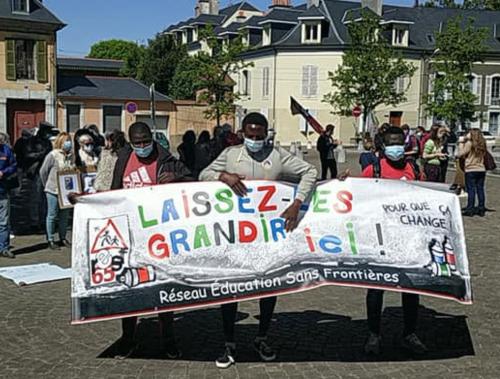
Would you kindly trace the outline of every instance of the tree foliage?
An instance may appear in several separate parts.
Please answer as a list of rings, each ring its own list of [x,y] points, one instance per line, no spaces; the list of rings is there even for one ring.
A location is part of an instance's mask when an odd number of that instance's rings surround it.
[[[108,59],[121,60],[125,62],[124,68],[122,70],[121,75],[126,76],[136,77],[144,52],[144,48],[134,42],[124,40],[112,39],[98,42],[92,45],[88,56],[89,58]]]
[[[410,84],[411,78],[417,68],[410,63],[405,62],[400,54],[390,46],[381,29],[379,18],[369,12],[363,12],[361,20],[348,23],[348,29],[351,40],[350,46],[343,56],[343,62],[335,72],[329,72],[329,79],[334,90],[325,96],[323,101],[329,103],[334,109],[336,113],[345,114],[350,114],[354,106],[361,105],[363,112],[363,121],[365,126],[367,117],[378,106],[384,104],[395,106],[400,103],[406,101],[405,93]],[[402,77],[408,78],[408,86],[401,93],[395,85],[397,80]]]
[[[187,55],[185,47],[177,43],[173,36],[165,34],[157,34],[155,38],[148,40],[148,45],[145,49],[137,75],[137,79],[149,85],[155,82],[156,90],[165,94],[169,94],[173,87],[173,78],[179,64]]]
[[[500,0],[464,0],[463,4],[463,8],[466,9],[470,9],[491,10],[500,10]]]
[[[200,41],[203,47],[205,45],[210,52],[202,51],[196,56],[197,64],[197,70],[193,72],[197,83],[196,87],[202,89],[199,100],[208,103],[208,108],[205,112],[205,116],[209,119],[216,120],[219,125],[222,116],[229,116],[234,114],[234,102],[240,98],[240,94],[233,91],[234,83],[231,77],[235,77],[245,68],[253,66],[253,63],[246,62],[241,58],[241,54],[247,50],[240,37],[237,37],[226,43],[222,43],[217,37],[211,27],[207,27],[200,32]]]
[[[459,123],[463,124],[468,121],[474,120],[476,97],[469,86],[474,62],[479,62],[486,49],[485,42],[487,35],[487,29],[474,27],[474,20],[470,19],[465,22],[459,17],[449,21],[442,32],[436,34],[436,43],[437,51],[432,67],[433,71],[438,73],[433,81],[431,94],[426,99],[428,113],[437,117],[446,120],[453,126]]]
[[[180,61],[176,68],[172,81],[171,91],[169,95],[176,99],[183,100],[196,100],[196,93],[199,88],[199,79],[196,73],[198,72],[198,58],[195,56],[190,56],[186,55],[182,61]]]

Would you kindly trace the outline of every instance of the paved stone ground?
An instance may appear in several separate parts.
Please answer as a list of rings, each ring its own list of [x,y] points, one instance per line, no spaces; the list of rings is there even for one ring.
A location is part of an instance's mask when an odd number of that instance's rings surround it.
[[[409,377],[484,378],[498,378],[500,367],[500,291],[500,250],[498,246],[500,233],[500,213],[488,213],[487,217],[465,220],[475,299],[473,306],[460,305],[454,302],[422,297],[421,319],[418,332],[432,352],[418,361],[404,354],[399,346],[402,317],[399,294],[387,293],[383,328],[385,352],[379,359],[369,358],[361,352],[367,330],[364,303],[365,290],[331,287],[280,297],[269,337],[280,353],[277,362],[264,364],[257,360],[250,347],[250,343],[257,330],[258,302],[241,303],[238,326],[239,353],[237,366],[220,372],[213,363],[222,345],[220,317],[217,309],[212,308],[178,314],[176,325],[180,348],[184,354],[181,361],[167,361],[158,356],[158,326],[155,318],[141,320],[139,331],[143,343],[136,355],[124,361],[107,358],[119,335],[119,321],[103,322],[81,326],[70,326],[70,280],[19,288],[9,281],[0,278],[0,378],[168,378],[405,378]],[[45,249],[42,236],[17,237],[13,242],[18,255],[16,260],[0,259],[0,266],[53,262],[64,267],[70,267],[70,251],[51,252]],[[500,209],[500,178],[488,178],[488,207]],[[356,161],[354,156],[348,155],[349,160]]]

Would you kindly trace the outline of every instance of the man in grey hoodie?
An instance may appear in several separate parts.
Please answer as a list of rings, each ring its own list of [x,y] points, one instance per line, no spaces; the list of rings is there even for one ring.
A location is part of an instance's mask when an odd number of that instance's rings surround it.
[[[246,195],[248,190],[242,180],[277,180],[281,178],[298,175],[300,179],[296,196],[292,205],[285,210],[281,216],[285,219],[286,232],[290,232],[296,228],[298,223],[299,211],[303,201],[309,196],[313,189],[317,178],[317,171],[313,166],[298,158],[281,148],[275,147],[267,141],[268,129],[268,120],[260,113],[250,113],[243,119],[242,126],[244,134],[244,144],[226,148],[215,161],[200,173],[199,181],[221,181],[228,185],[237,195],[242,197]],[[268,297],[260,300],[259,332],[254,342],[255,349],[263,361],[273,361],[276,357],[276,352],[266,343],[268,330],[276,303],[277,297]],[[235,363],[235,349],[234,328],[237,311],[237,303],[230,303],[221,306],[224,332],[226,344],[224,354],[215,361],[218,368],[227,368]]]

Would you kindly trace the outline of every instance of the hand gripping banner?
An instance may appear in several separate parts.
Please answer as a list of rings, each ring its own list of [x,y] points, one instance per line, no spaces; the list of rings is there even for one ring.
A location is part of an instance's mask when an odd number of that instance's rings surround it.
[[[239,198],[226,186],[219,182],[173,184],[130,190],[111,191],[83,197],[75,209],[73,232],[72,320],[74,324],[185,309],[308,290],[325,285],[334,285],[402,291],[450,299],[467,304],[472,302],[470,278],[459,200],[455,195],[426,188],[408,182],[353,178],[343,182],[332,181],[319,184],[307,205],[303,206],[300,224],[293,233],[286,233],[281,213],[293,202],[296,187],[281,182],[247,181],[248,197]]]

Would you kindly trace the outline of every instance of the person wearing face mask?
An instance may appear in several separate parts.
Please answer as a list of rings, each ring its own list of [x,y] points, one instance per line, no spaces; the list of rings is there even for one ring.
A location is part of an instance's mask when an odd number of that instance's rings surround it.
[[[80,168],[93,167],[93,168],[97,167],[99,159],[95,151],[95,147],[93,138],[87,130],[83,129],[76,133],[75,138],[75,162],[77,167]]]
[[[373,164],[367,167],[362,173],[362,177],[403,180],[414,180],[418,179],[413,167],[410,163],[405,160],[405,136],[403,130],[397,127],[389,127],[382,137],[383,144],[382,147],[385,158],[380,159],[379,164]],[[407,293],[402,293],[402,299],[404,319],[404,328],[402,346],[407,350],[414,354],[422,354],[428,350],[415,333],[417,323],[419,300],[419,295]],[[369,335],[365,347],[365,353],[377,355],[381,352],[381,342],[380,329],[384,290],[368,289],[366,300]]]
[[[68,227],[69,209],[63,209],[59,208],[57,178],[58,172],[70,170],[75,167],[73,161],[72,150],[73,146],[71,137],[67,132],[62,132],[56,138],[54,142],[54,148],[46,157],[40,170],[40,176],[45,192],[47,200],[47,206],[46,229],[48,245],[51,250],[58,250],[61,246],[70,247],[71,243],[66,238],[67,229]],[[59,241],[57,245],[54,240],[54,236],[56,229],[56,220],[58,220],[58,227]]]
[[[332,137],[334,130],[334,125],[328,124],[325,131],[318,139],[317,144],[317,149],[320,155],[320,159],[322,171],[321,176],[321,180],[326,180],[328,171],[329,170],[331,175],[331,179],[337,179],[337,161],[336,163],[334,152],[338,145],[338,141],[333,139]]]
[[[191,173],[184,164],[176,159],[160,145],[154,141],[152,133],[148,125],[142,122],[136,122],[129,127],[129,137],[130,145],[126,144],[118,153],[118,158],[114,168],[111,189],[127,189],[177,182],[193,180]],[[119,359],[125,358],[131,355],[137,346],[135,333],[136,331],[137,317],[122,318],[122,336],[118,342],[115,357]],[[173,328],[173,312],[159,314],[160,325],[162,340],[162,349],[167,358],[172,359],[181,357],[176,345]]]
[[[425,142],[423,154],[423,158],[425,162],[424,169],[427,181],[434,182],[441,182],[442,178],[442,161],[447,160],[448,158],[447,154],[443,152],[443,143],[447,130],[444,126],[434,125],[431,129],[429,139]]]
[[[10,250],[10,201],[9,190],[13,187],[8,184],[9,179],[17,172],[17,163],[13,152],[9,144],[9,136],[4,133],[0,133],[0,256],[8,258],[15,258],[15,256]]]
[[[221,181],[227,185],[240,197],[246,196],[248,191],[243,179],[252,180],[277,180],[287,176],[298,175],[300,179],[295,200],[289,208],[281,215],[285,220],[286,231],[290,232],[297,227],[299,211],[301,204],[309,195],[313,189],[316,181],[317,171],[313,166],[292,155],[287,151],[268,142],[268,122],[265,116],[259,113],[250,113],[243,118],[242,126],[244,137],[244,144],[226,148],[219,157],[200,173],[199,181]],[[254,341],[254,348],[262,361],[273,361],[276,357],[276,353],[267,343],[267,333],[277,300],[277,297],[269,297],[260,300],[259,332]],[[235,363],[236,343],[235,345],[234,331],[238,302],[226,304],[221,306],[225,344],[225,349],[223,353],[216,361],[217,368],[227,368]]]

